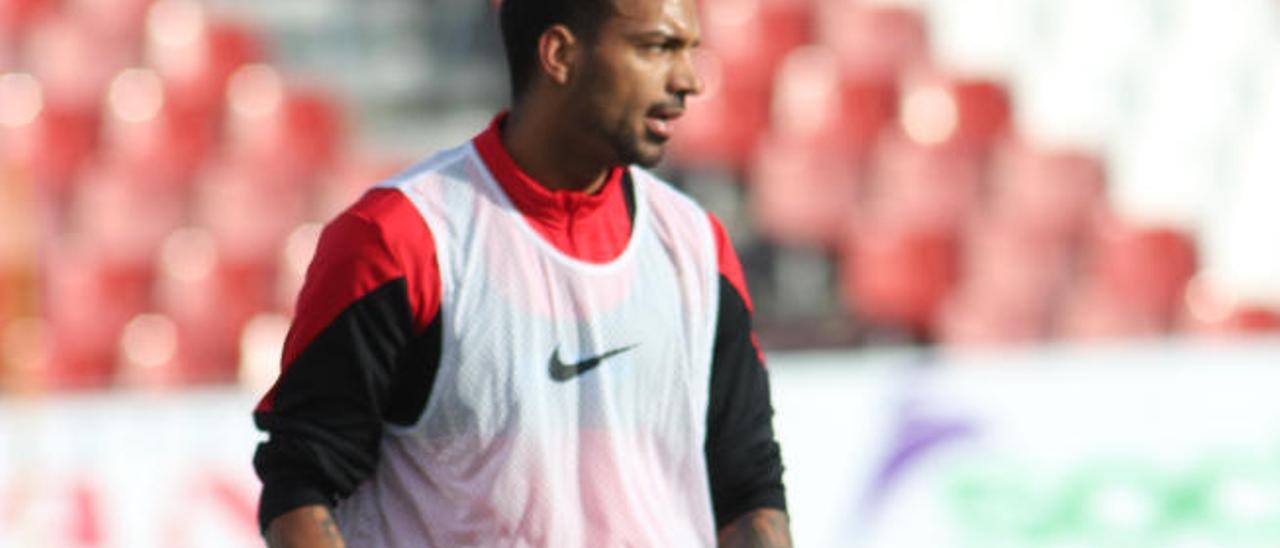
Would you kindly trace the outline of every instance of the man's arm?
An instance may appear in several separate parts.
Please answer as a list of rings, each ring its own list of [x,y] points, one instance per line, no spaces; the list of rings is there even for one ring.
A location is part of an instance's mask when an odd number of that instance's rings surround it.
[[[768,374],[752,328],[753,309],[740,264],[724,230],[712,216],[718,249],[720,276],[720,299],[710,382],[705,451],[713,508],[721,546],[790,546],[787,524],[785,490],[782,480],[781,452],[772,428],[772,409]]]
[[[295,318],[285,343],[281,376],[253,412],[256,426],[270,435],[254,455],[254,467],[263,484],[258,513],[260,530],[270,538],[285,540],[325,522],[298,518],[294,511],[311,508],[300,516],[329,517],[329,510],[375,472],[384,424],[411,425],[425,406],[439,358],[440,328],[437,318],[439,286],[432,239],[415,207],[396,191],[374,190],[324,228],[298,301]],[[292,516],[279,528],[275,523],[287,515]]]
[[[279,516],[273,520],[265,535],[269,548],[345,548],[345,543],[329,509],[322,505],[312,505],[295,509]]]
[[[745,514],[731,522],[719,531],[718,544],[719,548],[790,548],[792,544],[789,529],[788,516],[784,512],[774,509],[760,509]]]

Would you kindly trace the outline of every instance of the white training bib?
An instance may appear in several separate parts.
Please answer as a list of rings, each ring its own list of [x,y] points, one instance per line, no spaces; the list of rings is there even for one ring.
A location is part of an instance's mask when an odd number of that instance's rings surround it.
[[[587,263],[565,255],[540,236],[513,205],[470,144],[440,154],[406,174],[381,185],[402,191],[420,211],[435,238],[441,277],[442,350],[438,372],[423,414],[411,428],[386,426],[377,471],[335,510],[339,524],[350,545],[391,547],[530,546],[569,547],[649,546],[672,547],[714,546],[715,529],[703,450],[719,288],[716,247],[708,215],[698,205],[643,170],[631,168],[636,207],[631,237],[624,252],[608,264]]]

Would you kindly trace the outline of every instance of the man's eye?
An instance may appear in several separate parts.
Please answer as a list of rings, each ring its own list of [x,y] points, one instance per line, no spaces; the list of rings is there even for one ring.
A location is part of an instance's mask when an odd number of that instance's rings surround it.
[[[667,41],[663,42],[657,42],[644,45],[643,49],[648,53],[658,54],[676,51],[679,47],[678,42],[672,41]]]

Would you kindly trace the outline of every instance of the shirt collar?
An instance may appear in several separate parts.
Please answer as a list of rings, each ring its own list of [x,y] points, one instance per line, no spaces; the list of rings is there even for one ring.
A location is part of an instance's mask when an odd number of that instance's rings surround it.
[[[573,190],[551,190],[526,173],[512,158],[501,141],[501,128],[507,117],[507,111],[497,114],[488,127],[473,139],[473,143],[482,160],[517,209],[527,216],[546,222],[556,223],[574,215],[590,214],[609,201],[621,198],[621,179],[625,168],[619,166],[612,168],[603,186],[594,194]]]

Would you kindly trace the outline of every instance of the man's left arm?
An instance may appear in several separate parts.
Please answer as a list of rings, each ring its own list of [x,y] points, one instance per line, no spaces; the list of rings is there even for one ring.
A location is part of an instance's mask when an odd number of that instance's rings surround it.
[[[752,306],[740,264],[721,225],[712,217],[720,258],[720,300],[711,375],[705,451],[719,543],[723,547],[791,547],[779,445],[774,436],[768,373],[752,328]]]

